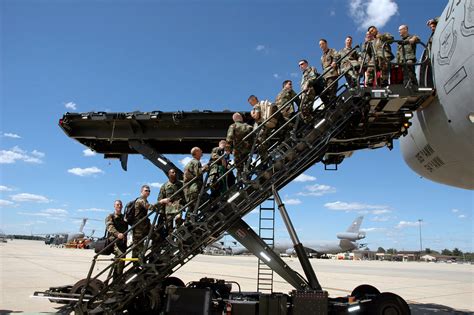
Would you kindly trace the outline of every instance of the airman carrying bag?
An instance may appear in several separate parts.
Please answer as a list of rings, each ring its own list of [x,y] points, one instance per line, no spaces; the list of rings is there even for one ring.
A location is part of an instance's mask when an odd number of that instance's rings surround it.
[[[266,120],[274,114],[278,109],[276,105],[267,100],[265,100],[260,102],[261,112],[262,116],[262,120],[265,121]],[[275,116],[271,118],[268,122],[265,123],[265,127],[271,129],[275,128],[278,122],[278,119],[275,114]]]
[[[102,255],[109,255],[113,253],[113,249],[114,247],[113,245],[109,246],[108,246],[111,242],[107,236],[107,230],[106,230],[103,238],[98,239],[95,243],[94,248],[95,253],[98,254],[100,253]],[[108,248],[104,251],[102,251],[103,250],[107,247]]]

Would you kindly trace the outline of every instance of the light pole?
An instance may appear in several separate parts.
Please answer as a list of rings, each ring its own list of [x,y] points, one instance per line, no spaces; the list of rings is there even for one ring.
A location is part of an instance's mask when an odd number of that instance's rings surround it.
[[[420,245],[420,254],[421,256],[422,248],[423,248],[422,245],[422,238],[421,229],[421,225],[423,220],[422,219],[418,219],[419,225],[419,229]]]

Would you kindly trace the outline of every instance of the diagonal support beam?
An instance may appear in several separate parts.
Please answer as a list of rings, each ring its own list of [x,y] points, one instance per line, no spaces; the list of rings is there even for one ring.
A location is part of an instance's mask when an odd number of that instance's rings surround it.
[[[278,254],[273,251],[247,223],[240,218],[234,225],[227,230],[229,234],[267,265],[290,284],[298,290],[305,290],[310,289],[306,280],[283,261]]]
[[[183,171],[176,166],[176,165],[163,155],[147,144],[141,142],[137,140],[128,140],[130,147],[134,149],[142,155],[152,163],[159,168],[164,172],[167,177],[169,169],[175,169],[178,179],[181,180],[183,179]]]

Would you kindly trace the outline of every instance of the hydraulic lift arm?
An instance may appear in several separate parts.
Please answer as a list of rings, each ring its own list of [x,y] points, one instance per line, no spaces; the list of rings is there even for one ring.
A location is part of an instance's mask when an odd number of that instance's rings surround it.
[[[160,153],[150,146],[140,141],[136,140],[129,140],[129,145],[138,152],[146,158],[152,163],[159,168],[164,172],[167,177],[169,169],[174,169],[179,180],[183,180],[183,173],[181,169],[180,169],[164,155]]]
[[[310,289],[306,280],[302,276],[292,269],[282,260],[278,254],[274,252],[246,222],[241,219],[226,231],[234,238],[256,256],[260,258],[263,261],[273,270],[290,284],[298,290],[303,290]]]

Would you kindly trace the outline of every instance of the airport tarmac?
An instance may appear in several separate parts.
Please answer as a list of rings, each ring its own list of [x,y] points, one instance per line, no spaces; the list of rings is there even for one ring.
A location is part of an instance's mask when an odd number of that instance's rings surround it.
[[[344,261],[313,259],[311,261],[319,281],[331,296],[346,296],[358,285],[364,283],[370,284],[382,291],[391,291],[401,296],[409,302],[413,314],[472,314],[474,310],[474,264],[456,264],[409,262],[357,261]],[[11,240],[6,243],[0,243],[0,314],[6,314],[13,312],[38,313],[43,312],[55,312],[59,304],[50,303],[47,299],[30,298],[34,291],[43,291],[52,286],[73,284],[87,275],[94,252],[90,250],[69,249],[51,247],[39,241]],[[204,276],[240,282],[243,291],[256,291],[257,259],[251,256],[213,256],[199,255],[174,274],[179,277],[185,282],[196,281]],[[293,288],[276,275],[274,282],[274,291],[287,293]],[[302,270],[296,258],[283,258],[289,265],[302,274]],[[100,262],[99,266],[106,266],[107,262]]]

